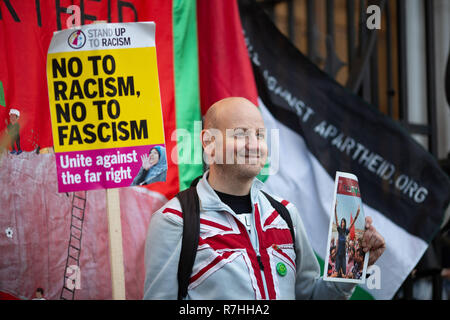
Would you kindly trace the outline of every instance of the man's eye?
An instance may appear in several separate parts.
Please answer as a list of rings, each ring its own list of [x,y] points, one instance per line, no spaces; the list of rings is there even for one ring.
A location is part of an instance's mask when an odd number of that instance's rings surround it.
[[[265,139],[266,135],[266,132],[263,130],[258,130],[256,133],[257,138],[260,139]]]
[[[234,131],[234,136],[237,137],[244,137],[246,135],[244,131],[244,130],[239,129]]]

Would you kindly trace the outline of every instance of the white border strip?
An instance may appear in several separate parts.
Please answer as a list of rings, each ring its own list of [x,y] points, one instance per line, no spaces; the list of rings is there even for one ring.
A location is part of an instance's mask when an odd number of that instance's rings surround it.
[[[108,23],[90,24],[55,32],[52,38],[48,51],[49,54],[54,53],[85,51],[122,49],[129,48],[134,48],[155,47],[155,22],[130,22],[128,23]],[[78,44],[79,48],[69,46],[69,38],[80,30],[83,33]],[[119,38],[123,45],[111,45],[114,43],[118,43]]]

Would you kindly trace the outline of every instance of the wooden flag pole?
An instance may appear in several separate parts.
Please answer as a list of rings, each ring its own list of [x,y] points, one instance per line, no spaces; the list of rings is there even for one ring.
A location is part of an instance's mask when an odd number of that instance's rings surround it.
[[[113,189],[106,189],[107,201],[108,228],[109,232],[110,263],[111,269],[112,291],[112,300],[125,300],[125,280],[124,273],[123,250],[122,234],[120,208],[119,191],[118,187]]]

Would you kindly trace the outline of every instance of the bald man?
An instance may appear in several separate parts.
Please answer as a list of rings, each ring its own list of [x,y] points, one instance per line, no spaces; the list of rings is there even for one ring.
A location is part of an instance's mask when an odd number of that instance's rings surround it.
[[[263,183],[255,178],[265,165],[267,154],[266,134],[263,119],[257,107],[246,99],[234,97],[222,100],[211,106],[204,118],[204,128],[200,134],[206,162],[210,167],[195,187],[200,201],[200,239],[188,288],[186,299],[348,299],[351,295],[356,285],[322,281],[318,263],[307,237],[299,213],[293,204],[278,197],[271,196],[285,206],[291,218],[295,234],[295,247],[288,223],[281,217],[262,192]],[[153,214],[148,231],[145,253],[146,277],[144,287],[144,299],[177,299],[178,293],[177,273],[182,241],[183,221],[180,203],[176,197]],[[371,250],[371,264],[384,252],[384,239],[376,232],[370,219],[366,220],[365,250]]]

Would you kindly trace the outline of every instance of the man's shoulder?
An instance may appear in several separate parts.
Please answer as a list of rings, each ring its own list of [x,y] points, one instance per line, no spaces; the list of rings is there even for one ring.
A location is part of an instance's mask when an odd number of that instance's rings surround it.
[[[284,206],[285,206],[290,212],[292,208],[295,208],[295,206],[293,203],[286,199],[275,194],[270,193],[266,191],[263,191],[263,192],[271,197],[275,200],[280,203]],[[266,196],[264,195],[263,195],[264,197]]]
[[[177,197],[174,197],[163,205],[162,207],[155,212],[154,212],[152,216],[152,220],[154,219],[158,219],[169,220],[178,224],[182,223],[182,216],[183,218],[182,212],[181,205]]]
[[[286,199],[275,194],[268,193],[267,191],[263,191],[270,196],[275,200],[283,205],[287,210],[290,216],[293,223],[294,227],[296,226],[299,220],[301,220],[299,212],[296,206],[290,201]],[[261,196],[265,197],[264,195]]]

